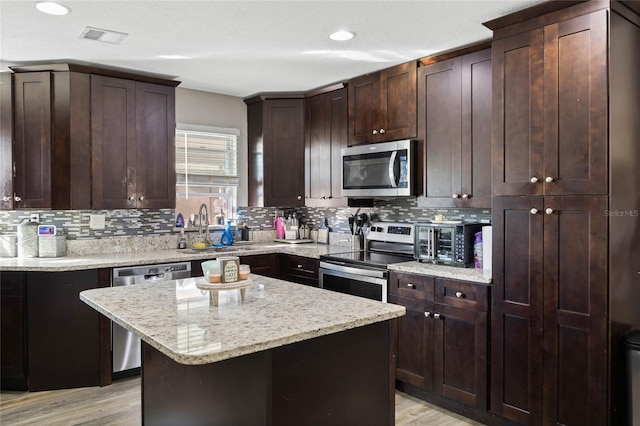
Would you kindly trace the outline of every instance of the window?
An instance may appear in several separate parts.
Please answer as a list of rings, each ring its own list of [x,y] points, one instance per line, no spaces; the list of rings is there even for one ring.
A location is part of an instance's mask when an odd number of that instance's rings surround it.
[[[176,213],[181,212],[184,216],[187,227],[191,215],[197,215],[201,204],[206,204],[209,215],[209,224],[216,224],[215,218],[221,214],[226,218],[233,218],[237,205],[238,168],[237,163],[237,143],[239,130],[177,124],[176,133]]]

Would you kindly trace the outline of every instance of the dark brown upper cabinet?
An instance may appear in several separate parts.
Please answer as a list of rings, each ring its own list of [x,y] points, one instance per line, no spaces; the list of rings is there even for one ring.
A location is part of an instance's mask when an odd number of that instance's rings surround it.
[[[91,77],[92,95],[92,184],[94,209],[127,208],[175,208],[175,103],[173,87],[103,76],[95,76]]]
[[[16,209],[85,209],[91,207],[90,190],[90,160],[89,156],[91,145],[90,118],[90,94],[89,75],[75,72],[43,72],[14,73],[13,100],[14,104],[13,194],[4,196],[14,197],[12,207]]]
[[[493,195],[538,195],[603,194],[607,192],[607,143],[608,139],[607,120],[608,115],[607,92],[607,31],[605,17],[594,15],[583,15],[574,18],[505,37],[494,41],[493,47],[494,87]]]
[[[246,100],[247,105],[248,123],[248,177],[249,206],[291,207],[304,206],[305,182],[304,100],[300,98],[270,98],[257,96]]]
[[[6,128],[3,109],[2,142],[2,163],[12,163],[11,182],[4,171],[0,181],[4,190],[2,208],[31,209],[35,208],[50,209],[154,208],[171,208],[175,206],[175,110],[174,91],[179,82],[133,74],[128,72],[75,64],[46,64],[11,67],[13,71],[13,148],[10,155],[7,146],[11,137]],[[99,83],[106,81],[114,82],[110,92]],[[129,191],[123,194],[120,190],[124,185]]]
[[[13,154],[12,150],[13,144],[13,103],[12,94],[13,78],[10,73],[0,73],[0,210],[12,209],[14,204],[13,177]]]
[[[417,90],[416,86],[417,62],[408,62],[374,73],[354,78],[348,82],[349,126],[349,145],[355,145],[411,138],[415,138],[417,134],[417,121],[416,110]]]
[[[485,49],[476,52],[429,64],[418,69],[418,139],[424,144],[425,160],[424,184],[425,196],[418,198],[418,205],[425,207],[458,207],[491,208],[491,145],[492,87],[491,50]]]
[[[347,199],[341,196],[342,186],[342,166],[341,149],[348,145],[348,112],[347,89],[343,88],[305,98],[305,205],[309,207],[334,207],[347,205]]]

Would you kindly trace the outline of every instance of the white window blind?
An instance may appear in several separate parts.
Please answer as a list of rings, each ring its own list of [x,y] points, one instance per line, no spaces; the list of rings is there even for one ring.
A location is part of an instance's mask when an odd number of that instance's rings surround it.
[[[194,192],[198,192],[195,187],[212,186],[238,186],[238,180],[237,149],[238,135],[230,133],[192,131],[194,130],[176,130],[176,169],[178,185],[193,186]]]

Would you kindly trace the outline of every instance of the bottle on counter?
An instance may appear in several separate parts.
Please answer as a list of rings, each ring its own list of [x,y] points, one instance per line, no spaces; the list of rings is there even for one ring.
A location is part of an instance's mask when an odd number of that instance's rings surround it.
[[[222,245],[227,246],[231,246],[233,243],[233,237],[231,231],[231,222],[232,221],[228,220],[223,233],[220,241]]]
[[[178,249],[186,249],[187,246],[186,241],[185,235],[184,233],[184,229],[181,229],[180,236],[178,244]]]
[[[241,232],[241,237],[242,241],[249,241],[249,229],[245,221],[244,223]]]

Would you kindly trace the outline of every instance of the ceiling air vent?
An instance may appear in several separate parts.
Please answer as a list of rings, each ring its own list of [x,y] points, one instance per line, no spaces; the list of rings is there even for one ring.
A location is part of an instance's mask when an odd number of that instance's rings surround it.
[[[92,27],[86,27],[80,36],[81,39],[93,40],[96,41],[113,44],[119,44],[128,34],[110,30],[106,30]]]

